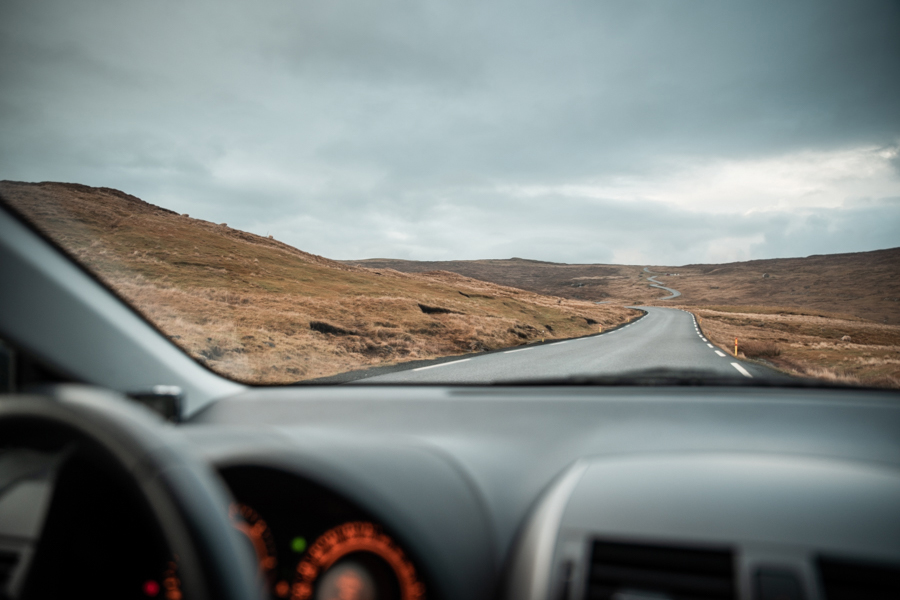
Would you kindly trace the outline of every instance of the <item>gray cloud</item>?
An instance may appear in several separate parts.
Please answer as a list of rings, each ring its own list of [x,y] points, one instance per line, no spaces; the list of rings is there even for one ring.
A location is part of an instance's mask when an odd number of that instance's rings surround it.
[[[715,240],[742,239],[740,257],[778,256],[865,249],[900,244],[896,202],[880,201],[868,207],[774,210],[753,215],[709,215],[635,197],[631,203],[549,195],[522,198],[489,191],[504,185],[551,185],[625,177],[653,181],[669,171],[674,161],[750,160],[806,151],[824,152],[860,146],[895,147],[900,139],[900,5],[891,0],[725,3],[716,1],[490,2],[385,1],[291,2],[86,2],[6,0],[0,10],[0,177],[27,180],[62,180],[117,187],[179,211],[253,230],[272,230],[297,247],[335,257],[475,258],[517,255],[549,260],[602,261],[630,255],[651,262],[694,262],[730,256]],[[858,227],[874,228],[878,235],[857,235]]]

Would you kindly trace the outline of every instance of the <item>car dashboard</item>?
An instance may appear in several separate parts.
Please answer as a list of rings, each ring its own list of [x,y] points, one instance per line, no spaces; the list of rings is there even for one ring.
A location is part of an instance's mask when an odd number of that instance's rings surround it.
[[[383,537],[377,560],[360,567],[358,588],[377,590],[388,598],[659,599],[672,598],[813,599],[896,597],[900,562],[900,410],[895,393],[847,390],[722,388],[422,388],[345,386],[337,388],[287,388],[250,391],[209,405],[181,428],[207,462],[215,466],[250,521],[264,520],[270,548],[258,554],[278,564],[268,575],[272,597],[309,598],[322,566],[309,552],[324,554],[365,528],[367,535]]]

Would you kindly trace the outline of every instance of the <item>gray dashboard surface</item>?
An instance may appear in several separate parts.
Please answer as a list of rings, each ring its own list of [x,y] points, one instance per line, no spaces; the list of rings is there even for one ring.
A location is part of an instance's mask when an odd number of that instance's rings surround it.
[[[897,393],[847,390],[766,388],[537,388],[349,387],[255,389],[214,403],[196,415],[184,430],[213,464],[275,464],[314,479],[369,508],[413,542],[415,551],[432,559],[432,569],[467,570],[468,584],[489,591],[521,524],[542,491],[572,462],[586,458],[707,454],[746,454],[831,459],[900,472],[900,397]],[[465,580],[442,584],[461,591]]]

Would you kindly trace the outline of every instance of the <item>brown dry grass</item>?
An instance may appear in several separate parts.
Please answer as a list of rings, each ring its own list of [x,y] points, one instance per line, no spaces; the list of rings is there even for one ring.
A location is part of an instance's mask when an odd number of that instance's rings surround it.
[[[719,307],[688,308],[699,318],[701,328],[709,340],[730,354],[734,353],[734,339],[738,337],[738,356],[760,360],[784,371],[803,376],[878,387],[900,388],[900,326],[890,325],[816,311],[806,314],[798,310],[782,310],[769,307]]]
[[[542,338],[563,338],[583,335],[637,318],[638,311],[537,294],[444,271],[408,274],[390,269],[359,268],[306,253],[278,241],[171,212],[118,191],[72,184],[0,182],[0,195],[112,287],[189,354],[223,375],[249,383],[272,384],[321,377],[359,368],[520,345]],[[448,310],[444,313],[424,313],[420,305]],[[313,322],[326,323],[326,327],[310,328]]]
[[[716,265],[691,265],[679,267],[654,266],[648,275],[640,266],[585,264],[562,264],[520,259],[468,261],[450,261],[437,263],[376,259],[358,262],[366,266],[391,267],[407,272],[415,272],[437,268],[454,271],[467,276],[548,294],[593,301],[606,301],[616,305],[645,304],[667,305],[675,302],[695,307],[715,305],[730,306],[760,305],[804,312],[838,313],[886,324],[900,324],[900,248],[868,252],[814,256],[802,258],[760,260]],[[654,275],[664,286],[679,290],[684,295],[671,301],[659,301],[668,293],[649,286],[647,279]]]
[[[740,349],[747,358],[774,358],[780,356],[781,352],[780,346],[775,342],[771,340],[745,340]]]
[[[761,260],[719,265],[691,265],[683,267],[651,267],[652,271],[674,274],[657,276],[664,285],[677,289],[683,293],[677,303],[697,307],[714,305],[735,307],[753,305],[781,312],[797,311],[807,314],[818,314],[860,318],[878,323],[900,325],[900,248],[868,252],[815,256],[804,258]]]

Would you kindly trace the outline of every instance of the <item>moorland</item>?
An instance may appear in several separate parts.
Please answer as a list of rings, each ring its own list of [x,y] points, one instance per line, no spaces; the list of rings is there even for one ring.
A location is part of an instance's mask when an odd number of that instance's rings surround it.
[[[646,265],[563,264],[524,259],[427,262],[386,259],[335,261],[303,251],[275,239],[170,211],[117,190],[62,183],[27,183],[0,181],[0,196],[127,301],[189,355],[226,376],[249,383],[280,384],[312,380],[354,370],[506,348],[546,340],[576,337],[612,328],[639,317],[636,304],[681,307],[699,316],[705,336],[725,351],[743,357],[792,374],[881,387],[900,388],[900,248],[858,253],[682,266]],[[665,301],[666,292],[648,285],[649,277],[683,294]]]
[[[732,355],[738,338],[738,356],[763,363],[791,374],[865,385],[900,388],[900,247],[878,251],[714,264],[698,264],[679,266],[649,265],[567,264],[520,259],[428,262],[382,259],[346,261],[350,264],[415,273],[439,268],[469,277],[565,298],[600,302],[612,306],[651,305],[679,307],[692,312],[701,318],[704,331],[712,342]],[[683,295],[666,301],[662,299],[670,294],[649,285],[648,278],[652,276],[664,286],[679,290]]]
[[[284,384],[330,376],[347,371],[523,345],[549,338],[577,337],[622,324],[640,316],[638,310],[574,299],[557,298],[443,271],[409,274],[386,268],[355,267],[302,251],[283,242],[167,210],[118,190],[63,183],[27,183],[0,181],[0,197],[126,300],[188,354],[220,373],[251,384]]]

